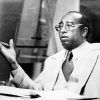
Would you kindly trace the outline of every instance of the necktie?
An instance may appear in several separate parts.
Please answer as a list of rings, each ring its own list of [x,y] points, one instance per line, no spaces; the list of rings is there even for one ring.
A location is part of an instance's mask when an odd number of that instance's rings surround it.
[[[74,68],[72,61],[73,54],[71,53],[73,52],[68,52],[66,59],[63,64],[62,66],[62,70],[65,77],[66,81],[68,81],[71,74]]]

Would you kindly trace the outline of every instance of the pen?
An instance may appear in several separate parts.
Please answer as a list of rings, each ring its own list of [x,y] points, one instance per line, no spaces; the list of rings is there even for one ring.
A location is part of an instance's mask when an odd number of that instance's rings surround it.
[[[24,96],[14,94],[4,93],[0,93],[0,95],[5,96],[15,97],[28,98],[37,98],[41,97],[41,96],[37,94],[35,95],[22,95]]]

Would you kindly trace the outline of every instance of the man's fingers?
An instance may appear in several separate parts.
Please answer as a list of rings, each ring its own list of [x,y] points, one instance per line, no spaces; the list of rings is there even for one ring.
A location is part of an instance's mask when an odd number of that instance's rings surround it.
[[[13,39],[10,39],[9,46],[10,44],[10,48],[14,48],[14,46]]]
[[[0,42],[0,50],[2,48],[2,44]]]
[[[3,47],[4,47],[0,42],[0,49],[1,51]]]
[[[4,53],[3,52],[3,51],[5,48],[0,42],[0,52]]]

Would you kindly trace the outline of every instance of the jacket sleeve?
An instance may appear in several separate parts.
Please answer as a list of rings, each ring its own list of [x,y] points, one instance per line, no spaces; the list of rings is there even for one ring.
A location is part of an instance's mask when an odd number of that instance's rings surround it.
[[[20,66],[20,64],[17,69],[12,71],[12,73],[13,79],[11,81],[15,86],[21,88],[25,88],[34,89],[34,87],[33,80],[30,78],[29,77]]]
[[[58,54],[51,56],[46,59],[44,63],[44,68],[43,70],[39,75],[34,81],[31,79],[29,77],[20,66],[16,70],[12,71],[12,73],[14,76],[13,80],[12,81],[17,87],[26,88],[28,88],[38,90],[52,90],[56,79],[60,68],[62,63],[62,59],[63,57],[58,55]],[[59,54],[62,55],[62,53]]]
[[[46,79],[48,78],[45,76],[48,76],[48,70],[50,69],[46,68],[50,66],[46,65],[51,63],[48,63],[52,61],[50,60],[46,60],[44,64],[44,69],[43,70],[37,78],[33,81],[24,71],[21,67],[20,64],[17,69],[12,71],[12,73],[13,79],[11,81],[15,86],[21,88],[25,88],[39,90],[44,90],[45,81],[46,82],[48,81]]]

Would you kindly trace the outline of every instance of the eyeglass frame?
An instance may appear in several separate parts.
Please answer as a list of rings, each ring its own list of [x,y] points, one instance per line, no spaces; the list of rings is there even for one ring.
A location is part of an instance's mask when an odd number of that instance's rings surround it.
[[[76,23],[78,24],[73,24],[73,22],[67,22],[65,26],[66,31],[70,31],[74,29],[79,26],[83,25],[84,24]],[[62,26],[60,25],[64,23],[60,22],[59,25],[56,25],[55,28],[57,32],[61,32],[62,27],[63,29],[63,24]],[[72,24],[69,24],[70,23]]]

